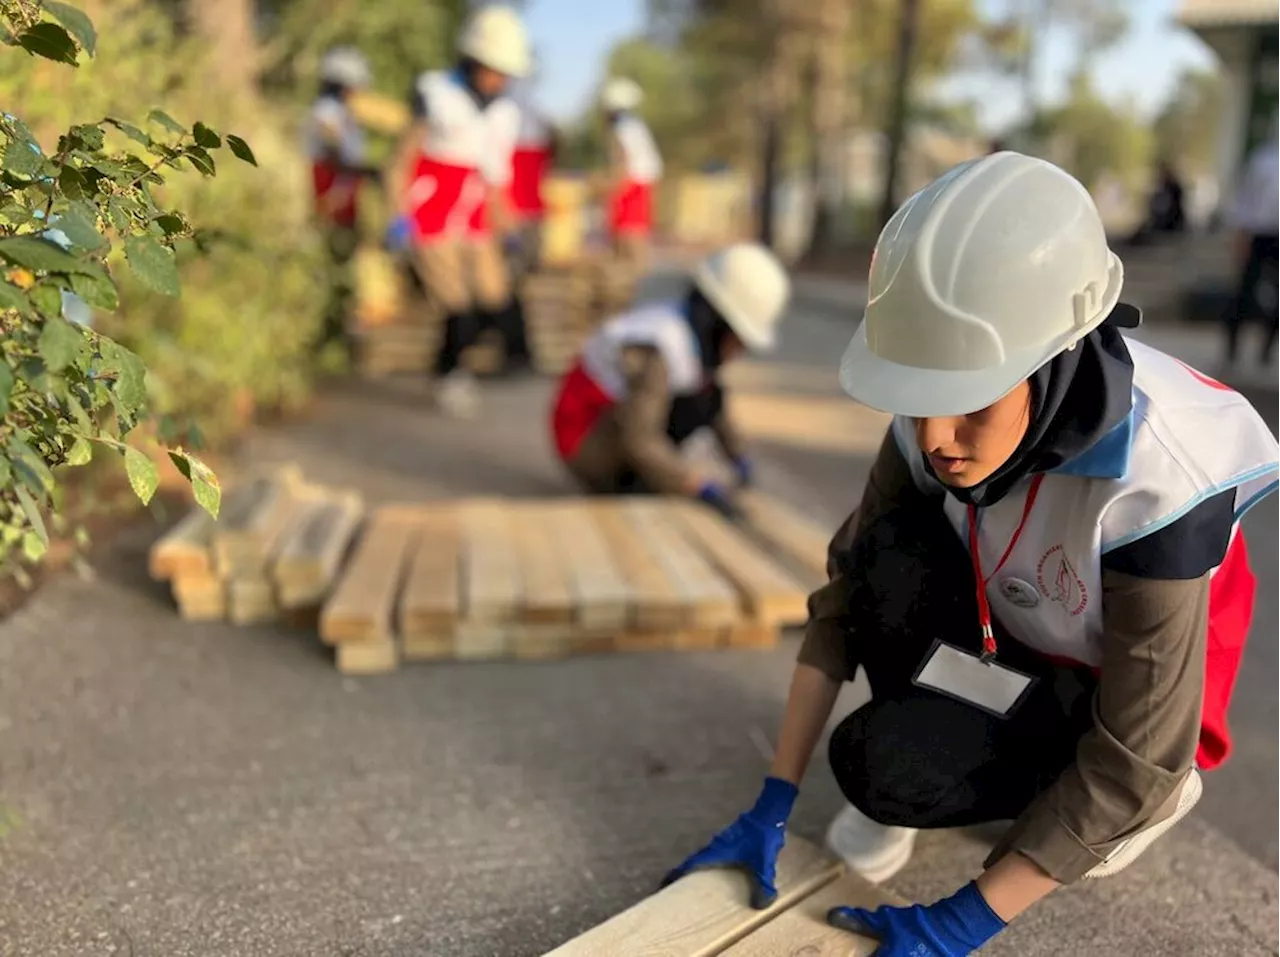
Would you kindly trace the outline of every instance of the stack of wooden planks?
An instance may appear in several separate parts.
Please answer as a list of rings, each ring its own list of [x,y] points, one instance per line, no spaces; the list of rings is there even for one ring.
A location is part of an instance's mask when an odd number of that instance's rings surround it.
[[[347,548],[357,531],[364,509],[359,495],[304,483],[297,468],[287,467],[276,472],[250,478],[227,492],[218,522],[196,508],[152,546],[149,559],[151,577],[169,582],[181,615],[188,620],[228,620],[241,625],[316,614],[340,570]]]
[[[577,267],[554,270],[544,270],[530,274],[522,283],[520,295],[525,319],[526,333],[535,369],[543,374],[557,375],[565,371],[573,361],[592,327],[590,306],[591,289],[589,276]]]
[[[598,957],[602,955],[660,955],[667,957],[866,957],[876,951],[877,941],[831,927],[825,917],[836,906],[874,907],[904,904],[845,869],[844,865],[813,845],[790,834],[778,860],[776,882],[778,897],[768,909],[756,910],[749,907],[747,880],[739,873],[725,869],[700,871],[689,875],[548,953],[545,957]]]
[[[705,507],[681,498],[640,498],[524,500],[475,499],[380,508],[371,514],[366,530],[323,609],[320,622],[321,639],[336,647],[341,670],[365,673],[390,670],[402,659],[547,658],[587,652],[774,645],[782,627],[804,623],[807,594],[822,578],[816,573],[825,556],[826,538],[785,531],[786,510],[761,496],[750,496],[748,509],[765,520],[736,527]]]

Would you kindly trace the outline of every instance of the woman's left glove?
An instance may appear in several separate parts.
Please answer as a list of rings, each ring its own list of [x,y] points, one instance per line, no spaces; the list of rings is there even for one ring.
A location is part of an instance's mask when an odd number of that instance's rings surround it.
[[[412,225],[408,216],[397,216],[388,226],[384,238],[384,243],[387,249],[396,252],[405,250],[410,246],[412,238]]]
[[[927,906],[892,907],[882,906],[873,911],[860,908],[838,907],[828,912],[828,920],[833,926],[879,939],[880,945],[872,957],[964,957],[982,946],[1004,929],[1006,924],[985,901],[975,883],[971,882],[954,895]]]

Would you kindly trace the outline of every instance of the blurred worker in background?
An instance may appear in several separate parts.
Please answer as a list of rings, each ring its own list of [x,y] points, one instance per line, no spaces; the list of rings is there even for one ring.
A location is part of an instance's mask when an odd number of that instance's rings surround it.
[[[534,92],[536,73],[518,84],[512,95],[520,110],[521,120],[519,132],[512,158],[512,173],[510,189],[510,201],[519,231],[514,272],[517,276],[536,269],[540,260],[541,233],[546,207],[542,189],[556,157],[558,138],[555,128],[538,106]]]
[[[1265,336],[1259,354],[1260,364],[1265,365],[1276,342],[1280,313],[1277,301],[1277,239],[1280,216],[1280,138],[1277,134],[1277,120],[1273,116],[1268,137],[1249,156],[1228,220],[1233,231],[1240,271],[1236,292],[1223,318],[1225,330],[1225,365],[1229,370],[1237,360],[1240,327],[1245,320],[1257,315],[1266,323]]]
[[[636,112],[643,99],[643,93],[638,84],[627,78],[610,78],[603,87],[601,101],[609,129],[609,166],[607,190],[607,226],[615,273],[607,287],[616,291],[606,298],[605,309],[609,312],[629,302],[635,285],[646,267],[653,226],[654,191],[663,171],[662,159],[649,128]]]
[[[1158,166],[1156,183],[1149,198],[1147,217],[1129,242],[1134,245],[1143,245],[1185,232],[1187,224],[1185,206],[1185,189],[1177,170],[1170,161],[1164,160]]]
[[[377,171],[366,166],[364,137],[348,105],[352,94],[367,87],[371,78],[367,62],[360,52],[350,47],[339,47],[327,52],[321,62],[319,95],[312,107],[306,126],[307,152],[311,160],[316,216],[324,235],[330,258],[330,298],[326,309],[319,345],[343,340],[353,285],[348,266],[358,246],[358,193],[363,179],[378,176]]]
[[[487,6],[474,13],[461,30],[457,42],[458,63],[452,70],[427,72],[417,80],[413,97],[414,122],[403,141],[397,157],[394,190],[402,218],[392,225],[392,232],[408,233],[414,248],[414,262],[425,287],[444,313],[445,331],[434,373],[440,378],[436,397],[442,410],[455,415],[473,414],[478,398],[473,378],[460,364],[461,356],[484,328],[499,326],[511,303],[511,283],[495,228],[504,233],[514,228],[507,197],[512,174],[512,156],[519,133],[520,109],[506,94],[511,80],[529,74],[532,56],[522,20],[506,6]]]
[[[578,481],[590,492],[682,494],[698,498],[729,516],[735,512],[730,489],[685,463],[678,447],[699,428],[712,428],[741,485],[750,484],[752,468],[741,439],[731,423],[719,377],[721,366],[745,350],[765,351],[771,348],[790,292],[789,278],[774,253],[757,244],[741,243],[714,253],[695,269],[688,291],[682,301],[642,306],[607,321],[585,344],[578,360],[562,380],[552,415],[553,436],[558,454]]]

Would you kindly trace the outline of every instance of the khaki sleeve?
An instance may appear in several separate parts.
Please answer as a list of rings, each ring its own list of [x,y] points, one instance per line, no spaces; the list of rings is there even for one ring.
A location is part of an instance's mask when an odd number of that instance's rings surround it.
[[[627,384],[627,393],[617,410],[623,452],[629,464],[649,488],[662,494],[679,494],[687,492],[694,479],[677,447],[666,434],[672,400],[669,388],[666,363],[656,349],[646,346],[629,346],[622,349],[619,359],[620,367]]]
[[[720,409],[711,422],[711,428],[724,455],[731,460],[735,460],[745,455],[746,447],[741,434],[729,411],[727,403],[727,397],[722,393]]]
[[[858,507],[838,529],[828,546],[827,568],[829,581],[810,595],[808,601],[808,619],[797,661],[817,668],[836,681],[852,681],[856,671],[856,659],[848,653],[848,635],[851,629],[849,584],[839,571],[840,557],[851,551],[858,537],[869,524],[896,506],[924,497],[915,484],[906,461],[903,457],[890,429],[883,440]]]
[[[1079,741],[1075,762],[1027,808],[985,862],[988,867],[1009,851],[1019,851],[1061,883],[1074,882],[1103,860],[1119,841],[1168,816],[1176,804],[1182,782],[1193,765],[1199,738],[1206,657],[1209,575],[1187,580],[1145,579],[1103,569],[1103,649],[1099,688],[1094,703],[1094,726]]]

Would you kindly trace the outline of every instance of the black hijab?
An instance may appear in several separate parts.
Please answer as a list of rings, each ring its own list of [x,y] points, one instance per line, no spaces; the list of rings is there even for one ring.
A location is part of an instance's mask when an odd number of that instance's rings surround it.
[[[728,324],[716,309],[696,287],[692,287],[686,301],[686,316],[697,340],[704,369],[713,375],[723,362],[723,344],[732,331]]]
[[[1133,363],[1120,330],[1137,326],[1141,318],[1137,308],[1120,303],[1106,321],[1079,341],[1075,347],[1059,354],[1028,377],[1031,390],[1031,418],[1025,436],[1010,458],[987,479],[970,488],[947,488],[948,493],[963,503],[985,508],[1000,501],[1017,483],[1030,474],[1049,471],[1081,455],[1120,424],[1131,411]],[[933,474],[925,457],[926,470]]]

